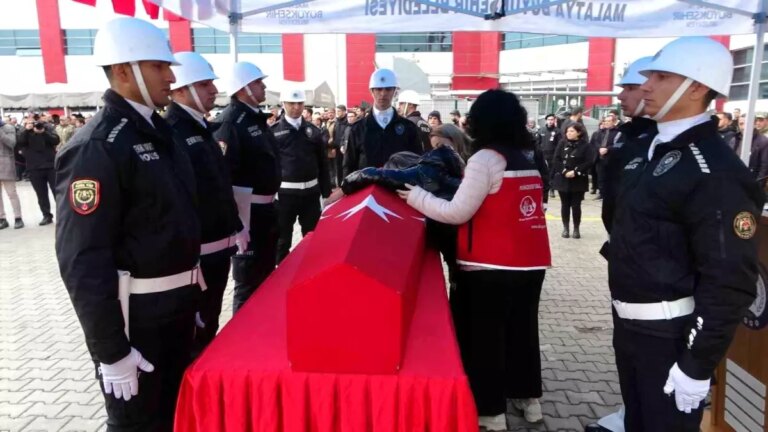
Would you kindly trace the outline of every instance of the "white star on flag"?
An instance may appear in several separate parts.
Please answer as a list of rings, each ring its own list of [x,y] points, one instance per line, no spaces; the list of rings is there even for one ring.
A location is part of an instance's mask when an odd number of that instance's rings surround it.
[[[346,220],[355,214],[366,208],[368,208],[384,220],[389,222],[387,215],[393,216],[399,219],[403,219],[400,216],[380,205],[371,194],[364,199],[364,200],[354,207],[336,216],[337,218],[345,216],[343,220]]]

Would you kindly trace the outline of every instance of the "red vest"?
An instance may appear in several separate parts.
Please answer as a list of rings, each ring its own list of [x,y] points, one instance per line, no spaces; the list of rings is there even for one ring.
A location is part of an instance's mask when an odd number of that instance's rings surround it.
[[[471,220],[459,228],[458,239],[457,262],[461,265],[469,265],[504,270],[530,270],[545,269],[551,266],[551,257],[545,215],[542,205],[543,199],[543,184],[539,173],[536,169],[511,170],[508,165],[499,192],[487,196]]]

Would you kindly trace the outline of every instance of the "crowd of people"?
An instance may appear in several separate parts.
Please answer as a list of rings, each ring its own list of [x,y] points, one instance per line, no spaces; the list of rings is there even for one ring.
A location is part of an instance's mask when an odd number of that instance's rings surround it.
[[[171,53],[164,33],[149,23],[130,17],[111,21],[95,35],[94,57],[110,82],[102,109],[92,118],[57,119],[31,115],[18,125],[9,117],[0,128],[0,186],[10,196],[17,228],[23,226],[15,183],[18,178],[16,158],[22,155],[46,225],[53,222],[47,190],[53,190],[57,208],[56,251],[61,275],[83,329],[105,402],[108,430],[172,430],[177,395],[184,370],[215,337],[229,276],[234,280],[233,310],[235,315],[290,251],[294,224],[298,221],[303,235],[315,229],[322,207],[373,183],[387,187],[427,217],[427,240],[440,250],[449,269],[449,299],[458,345],[483,428],[506,430],[507,401],[530,422],[541,422],[542,383],[538,325],[539,301],[547,270],[552,265],[545,213],[549,197],[559,194],[564,238],[581,239],[581,204],[588,191],[603,201],[602,218],[610,239],[599,252],[607,259],[614,322],[616,362],[625,408],[587,430],[697,432],[712,372],[725,353],[742,313],[755,296],[757,260],[755,230],[764,201],[761,185],[768,176],[768,121],[758,114],[748,167],[737,158],[746,121],[740,113],[719,113],[717,123],[706,111],[715,97],[727,94],[733,67],[729,51],[709,38],[682,38],[671,42],[654,57],[637,59],[622,77],[621,110],[608,112],[591,138],[583,124],[583,109],[575,108],[562,120],[550,113],[539,128],[514,94],[496,89],[481,93],[465,115],[455,110],[444,124],[438,110],[422,116],[418,94],[400,88],[396,74],[390,69],[376,69],[369,79],[372,106],[313,111],[302,88],[283,88],[279,107],[264,109],[267,76],[252,62],[236,62],[224,73],[229,104],[217,117],[210,117],[217,94],[216,73],[201,55],[191,52]],[[0,205],[0,228],[9,226]]]

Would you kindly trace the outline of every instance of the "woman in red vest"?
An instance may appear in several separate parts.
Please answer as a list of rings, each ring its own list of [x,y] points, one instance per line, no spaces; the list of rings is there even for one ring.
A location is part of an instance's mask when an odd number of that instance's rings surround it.
[[[514,94],[498,90],[489,90],[479,96],[471,108],[468,118],[468,132],[474,141],[463,179],[452,201],[441,199],[418,187],[398,192],[412,206],[433,220],[458,226],[457,261],[460,267],[455,290],[450,299],[456,331],[464,366],[472,388],[481,424],[490,430],[506,430],[506,399],[512,399],[513,404],[531,422],[542,421],[542,414],[538,399],[542,393],[540,356],[538,334],[538,305],[546,268],[552,265],[544,209],[544,185],[541,172],[546,166],[540,153],[534,151],[533,140],[526,127],[527,114]]]

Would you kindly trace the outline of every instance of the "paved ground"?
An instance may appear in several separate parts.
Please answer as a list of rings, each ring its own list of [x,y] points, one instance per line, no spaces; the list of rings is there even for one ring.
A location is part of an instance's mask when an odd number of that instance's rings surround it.
[[[59,276],[54,251],[54,226],[37,227],[41,217],[30,183],[19,183],[26,228],[19,230],[7,229],[0,232],[0,431],[104,431],[102,401],[83,339],[80,327]],[[540,311],[541,344],[543,361],[544,393],[542,404],[545,416],[544,422],[537,426],[528,424],[519,417],[509,416],[511,431],[580,431],[585,424],[617,408],[620,399],[611,344],[611,328],[605,263],[597,252],[605,237],[599,218],[599,204],[588,196],[584,206],[585,214],[581,240],[560,238],[559,201],[553,200],[549,225],[555,267],[547,273]],[[231,316],[231,303],[225,301],[224,321]],[[6,209],[10,210],[6,196]]]

